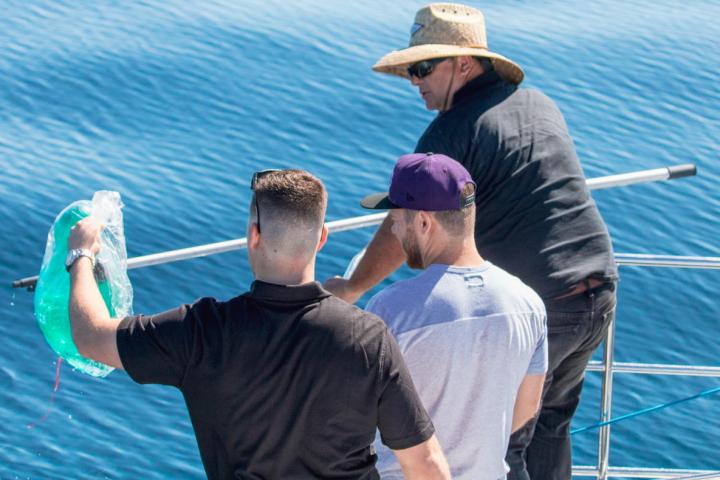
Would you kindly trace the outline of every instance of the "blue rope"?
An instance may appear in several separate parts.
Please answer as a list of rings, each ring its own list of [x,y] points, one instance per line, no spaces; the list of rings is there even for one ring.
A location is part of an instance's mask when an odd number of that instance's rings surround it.
[[[609,425],[638,416],[643,415],[675,405],[693,400],[702,397],[708,396],[720,392],[720,386],[686,398],[681,399],[647,408],[643,409],[606,421],[573,430],[569,433],[572,435],[604,426]]]

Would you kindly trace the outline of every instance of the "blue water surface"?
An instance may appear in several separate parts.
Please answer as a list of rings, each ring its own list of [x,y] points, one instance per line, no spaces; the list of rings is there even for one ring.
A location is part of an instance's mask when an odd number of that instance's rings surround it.
[[[249,198],[248,180],[256,169],[299,166],[317,174],[330,190],[329,221],[364,214],[357,201],[365,194],[385,188],[396,156],[410,151],[432,116],[407,81],[370,72],[370,66],[387,51],[405,46],[418,1],[152,1],[0,0],[0,286],[0,478],[202,478],[204,474],[182,396],[174,388],[135,385],[122,371],[98,380],[61,366],[61,382],[49,417],[28,429],[49,408],[56,360],[34,321],[31,293],[11,290],[10,281],[39,272],[48,231],[56,214],[65,206],[102,188],[122,193],[129,257],[244,236]],[[519,62],[526,72],[525,86],[544,90],[563,110],[588,177],[693,162],[700,168],[696,178],[594,192],[594,196],[608,224],[617,252],[720,256],[720,168],[718,146],[720,135],[720,4],[715,0],[677,1],[505,2],[490,0],[479,5],[486,13],[491,48]],[[633,362],[720,365],[718,271],[622,268],[615,360]],[[720,396],[716,395],[620,424],[613,428],[611,465],[720,469]],[[245,290],[252,280],[244,251],[131,271],[137,312],[158,312],[209,294],[225,300]],[[720,385],[720,379],[616,375],[614,411],[617,415],[680,398]],[[372,229],[334,234],[318,259],[318,278],[342,273],[349,259],[370,239]],[[593,424],[598,418],[599,375],[591,372],[574,426]],[[574,439],[575,464],[595,464],[597,437],[585,432]],[[393,276],[393,281],[412,274],[405,268]]]

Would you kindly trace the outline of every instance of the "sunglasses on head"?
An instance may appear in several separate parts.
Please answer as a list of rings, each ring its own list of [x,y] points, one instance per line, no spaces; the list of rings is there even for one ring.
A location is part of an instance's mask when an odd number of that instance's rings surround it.
[[[276,169],[267,169],[265,170],[258,171],[253,174],[250,186],[251,190],[254,192],[256,188],[257,182],[264,176],[270,173],[278,172],[282,170]],[[259,233],[260,231],[260,217],[259,204],[256,195],[254,201],[256,212],[256,224]]]
[[[432,73],[437,65],[444,61],[448,58],[436,58],[434,59],[424,60],[413,64],[407,68],[407,72],[410,78],[414,77],[418,79],[421,79],[426,77]]]
[[[252,191],[255,191],[256,186],[258,181],[264,176],[268,174],[281,171],[280,169],[267,169],[263,170],[254,172],[253,176],[252,177],[250,187]]]

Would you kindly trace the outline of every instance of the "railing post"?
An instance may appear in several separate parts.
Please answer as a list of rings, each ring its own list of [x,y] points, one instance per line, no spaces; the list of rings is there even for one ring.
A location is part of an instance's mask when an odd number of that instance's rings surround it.
[[[601,398],[601,403],[600,422],[610,421],[611,415],[612,398],[614,335],[615,331],[615,320],[614,318],[608,327],[607,337],[604,342],[604,368]],[[600,426],[598,442],[598,480],[606,480],[608,476],[610,441],[610,425]]]

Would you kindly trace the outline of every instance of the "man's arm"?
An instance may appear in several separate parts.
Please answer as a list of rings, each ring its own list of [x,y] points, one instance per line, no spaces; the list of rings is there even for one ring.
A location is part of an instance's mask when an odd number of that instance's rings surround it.
[[[344,279],[340,277],[334,277],[325,281],[324,288],[346,301],[353,304],[366,292],[400,267],[407,258],[399,242],[391,230],[392,221],[388,215],[380,226],[369,244],[365,253],[350,279]]]
[[[449,467],[436,436],[433,434],[429,439],[420,444],[406,449],[392,450],[401,466],[405,479],[418,480],[443,480],[451,478]]]
[[[70,271],[71,281],[69,309],[72,338],[80,354],[86,357],[119,369],[123,369],[116,342],[116,331],[121,319],[111,318],[100,293],[94,278],[92,263],[88,257],[80,257],[72,266]],[[99,236],[103,226],[90,217],[79,222],[73,229],[68,241],[68,249],[85,248],[96,254],[100,249]]]
[[[513,412],[512,425],[512,433],[518,430],[536,415],[539,410],[545,376],[545,374],[533,374],[525,376],[518,390]]]

